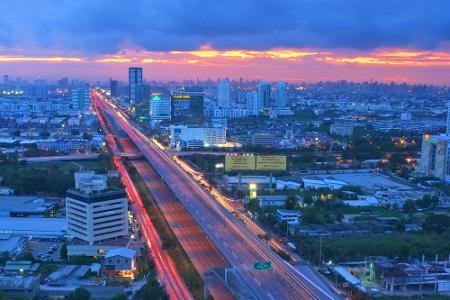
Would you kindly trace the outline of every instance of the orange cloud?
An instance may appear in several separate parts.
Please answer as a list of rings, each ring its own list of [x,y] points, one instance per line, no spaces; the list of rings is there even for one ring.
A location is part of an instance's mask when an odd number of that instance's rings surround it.
[[[338,56],[334,55],[315,58],[316,60],[336,64],[351,64],[372,65],[376,65],[422,67],[433,67],[437,66],[450,67],[450,53],[445,52],[419,51],[395,50],[381,50],[383,51],[378,51],[362,56]]]
[[[0,62],[75,62],[80,63],[78,62],[82,62],[85,60],[82,58],[68,57],[25,57],[5,56],[0,56]]]

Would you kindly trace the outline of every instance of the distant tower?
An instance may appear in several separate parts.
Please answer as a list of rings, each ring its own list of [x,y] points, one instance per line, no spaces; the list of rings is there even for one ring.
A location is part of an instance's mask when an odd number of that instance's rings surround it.
[[[279,107],[284,107],[286,106],[287,96],[287,86],[286,82],[278,82],[276,85],[276,106]]]
[[[447,105],[447,114],[446,131],[446,135],[449,136],[450,136],[450,101]]]
[[[218,99],[218,106],[222,108],[229,108],[230,104],[230,81],[227,79],[223,79],[225,80],[220,80],[218,83],[218,91],[217,95]]]
[[[266,108],[270,107],[270,100],[271,88],[270,83],[266,82],[260,82],[258,85],[257,89],[259,101],[260,101],[260,105],[265,108]]]
[[[111,97],[114,97],[112,98],[118,97],[119,93],[118,88],[118,81],[116,80],[110,80],[110,93]]]

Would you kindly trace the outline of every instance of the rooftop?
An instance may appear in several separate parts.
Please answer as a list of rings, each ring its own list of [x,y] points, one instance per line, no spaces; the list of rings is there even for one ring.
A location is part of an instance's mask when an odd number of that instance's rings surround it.
[[[123,247],[122,247],[120,248],[119,248],[108,251],[106,255],[105,254],[105,258],[109,258],[111,257],[118,256],[125,257],[131,259],[136,255],[136,251],[132,249]]]

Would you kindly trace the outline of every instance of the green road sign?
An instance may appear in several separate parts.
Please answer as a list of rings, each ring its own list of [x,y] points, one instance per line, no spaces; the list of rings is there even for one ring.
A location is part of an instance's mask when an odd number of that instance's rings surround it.
[[[269,261],[260,261],[253,263],[253,268],[256,270],[268,270],[272,268],[272,263]]]

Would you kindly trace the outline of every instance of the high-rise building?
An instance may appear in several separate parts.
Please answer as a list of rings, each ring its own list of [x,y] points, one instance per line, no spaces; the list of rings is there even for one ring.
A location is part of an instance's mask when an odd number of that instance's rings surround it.
[[[128,202],[126,194],[123,190],[108,191],[106,181],[107,175],[97,175],[93,172],[76,173],[76,189],[68,190],[66,196],[66,215],[68,226],[68,234],[69,234],[92,245],[104,241],[118,238],[128,236]]]
[[[187,125],[191,125],[198,126],[203,124],[204,120],[204,110],[203,106],[204,96],[203,91],[196,89],[190,89],[192,90],[180,91],[173,91],[171,95],[171,123],[174,124]]]
[[[129,70],[129,100],[131,104],[141,103],[143,99],[143,72],[142,68],[138,67],[130,67]]]
[[[150,116],[152,123],[163,121],[170,120],[171,116],[171,102],[169,97],[165,97],[159,94],[154,94],[151,96],[150,103]]]
[[[252,92],[247,92],[246,97],[247,108],[249,112],[250,115],[255,115],[255,116],[259,115],[262,107],[261,108],[261,104],[259,100],[258,93],[255,91],[250,91]]]
[[[9,83],[9,76],[5,74],[4,76],[3,74],[3,83],[6,87]]]
[[[276,85],[276,95],[275,99],[276,101],[275,106],[278,107],[285,107],[287,103],[287,83],[285,82],[278,82]]]
[[[263,108],[267,108],[270,107],[271,101],[271,88],[270,83],[266,82],[260,82],[258,85],[257,91],[260,104]]]
[[[66,77],[63,78],[59,80],[58,81],[58,86],[61,88],[65,89],[69,87],[69,79]]]
[[[118,81],[116,80],[111,80],[110,83],[110,96],[114,98],[119,96],[119,92]]]
[[[48,93],[47,80],[46,78],[39,78],[34,81],[35,89],[35,95],[40,98],[47,98]]]
[[[446,135],[449,136],[450,136],[450,101],[447,105],[447,114],[446,131]]]
[[[225,80],[220,80],[218,83],[217,97],[218,101],[218,106],[222,108],[229,108],[230,106],[230,81],[227,79],[223,79]]]
[[[71,98],[72,106],[73,109],[79,111],[88,111],[91,106],[91,102],[88,84],[84,83],[72,88]]]
[[[450,179],[450,136],[444,135],[432,135],[424,134],[422,141],[421,157],[416,170],[417,172],[422,173],[427,176],[434,176],[449,183]]]

